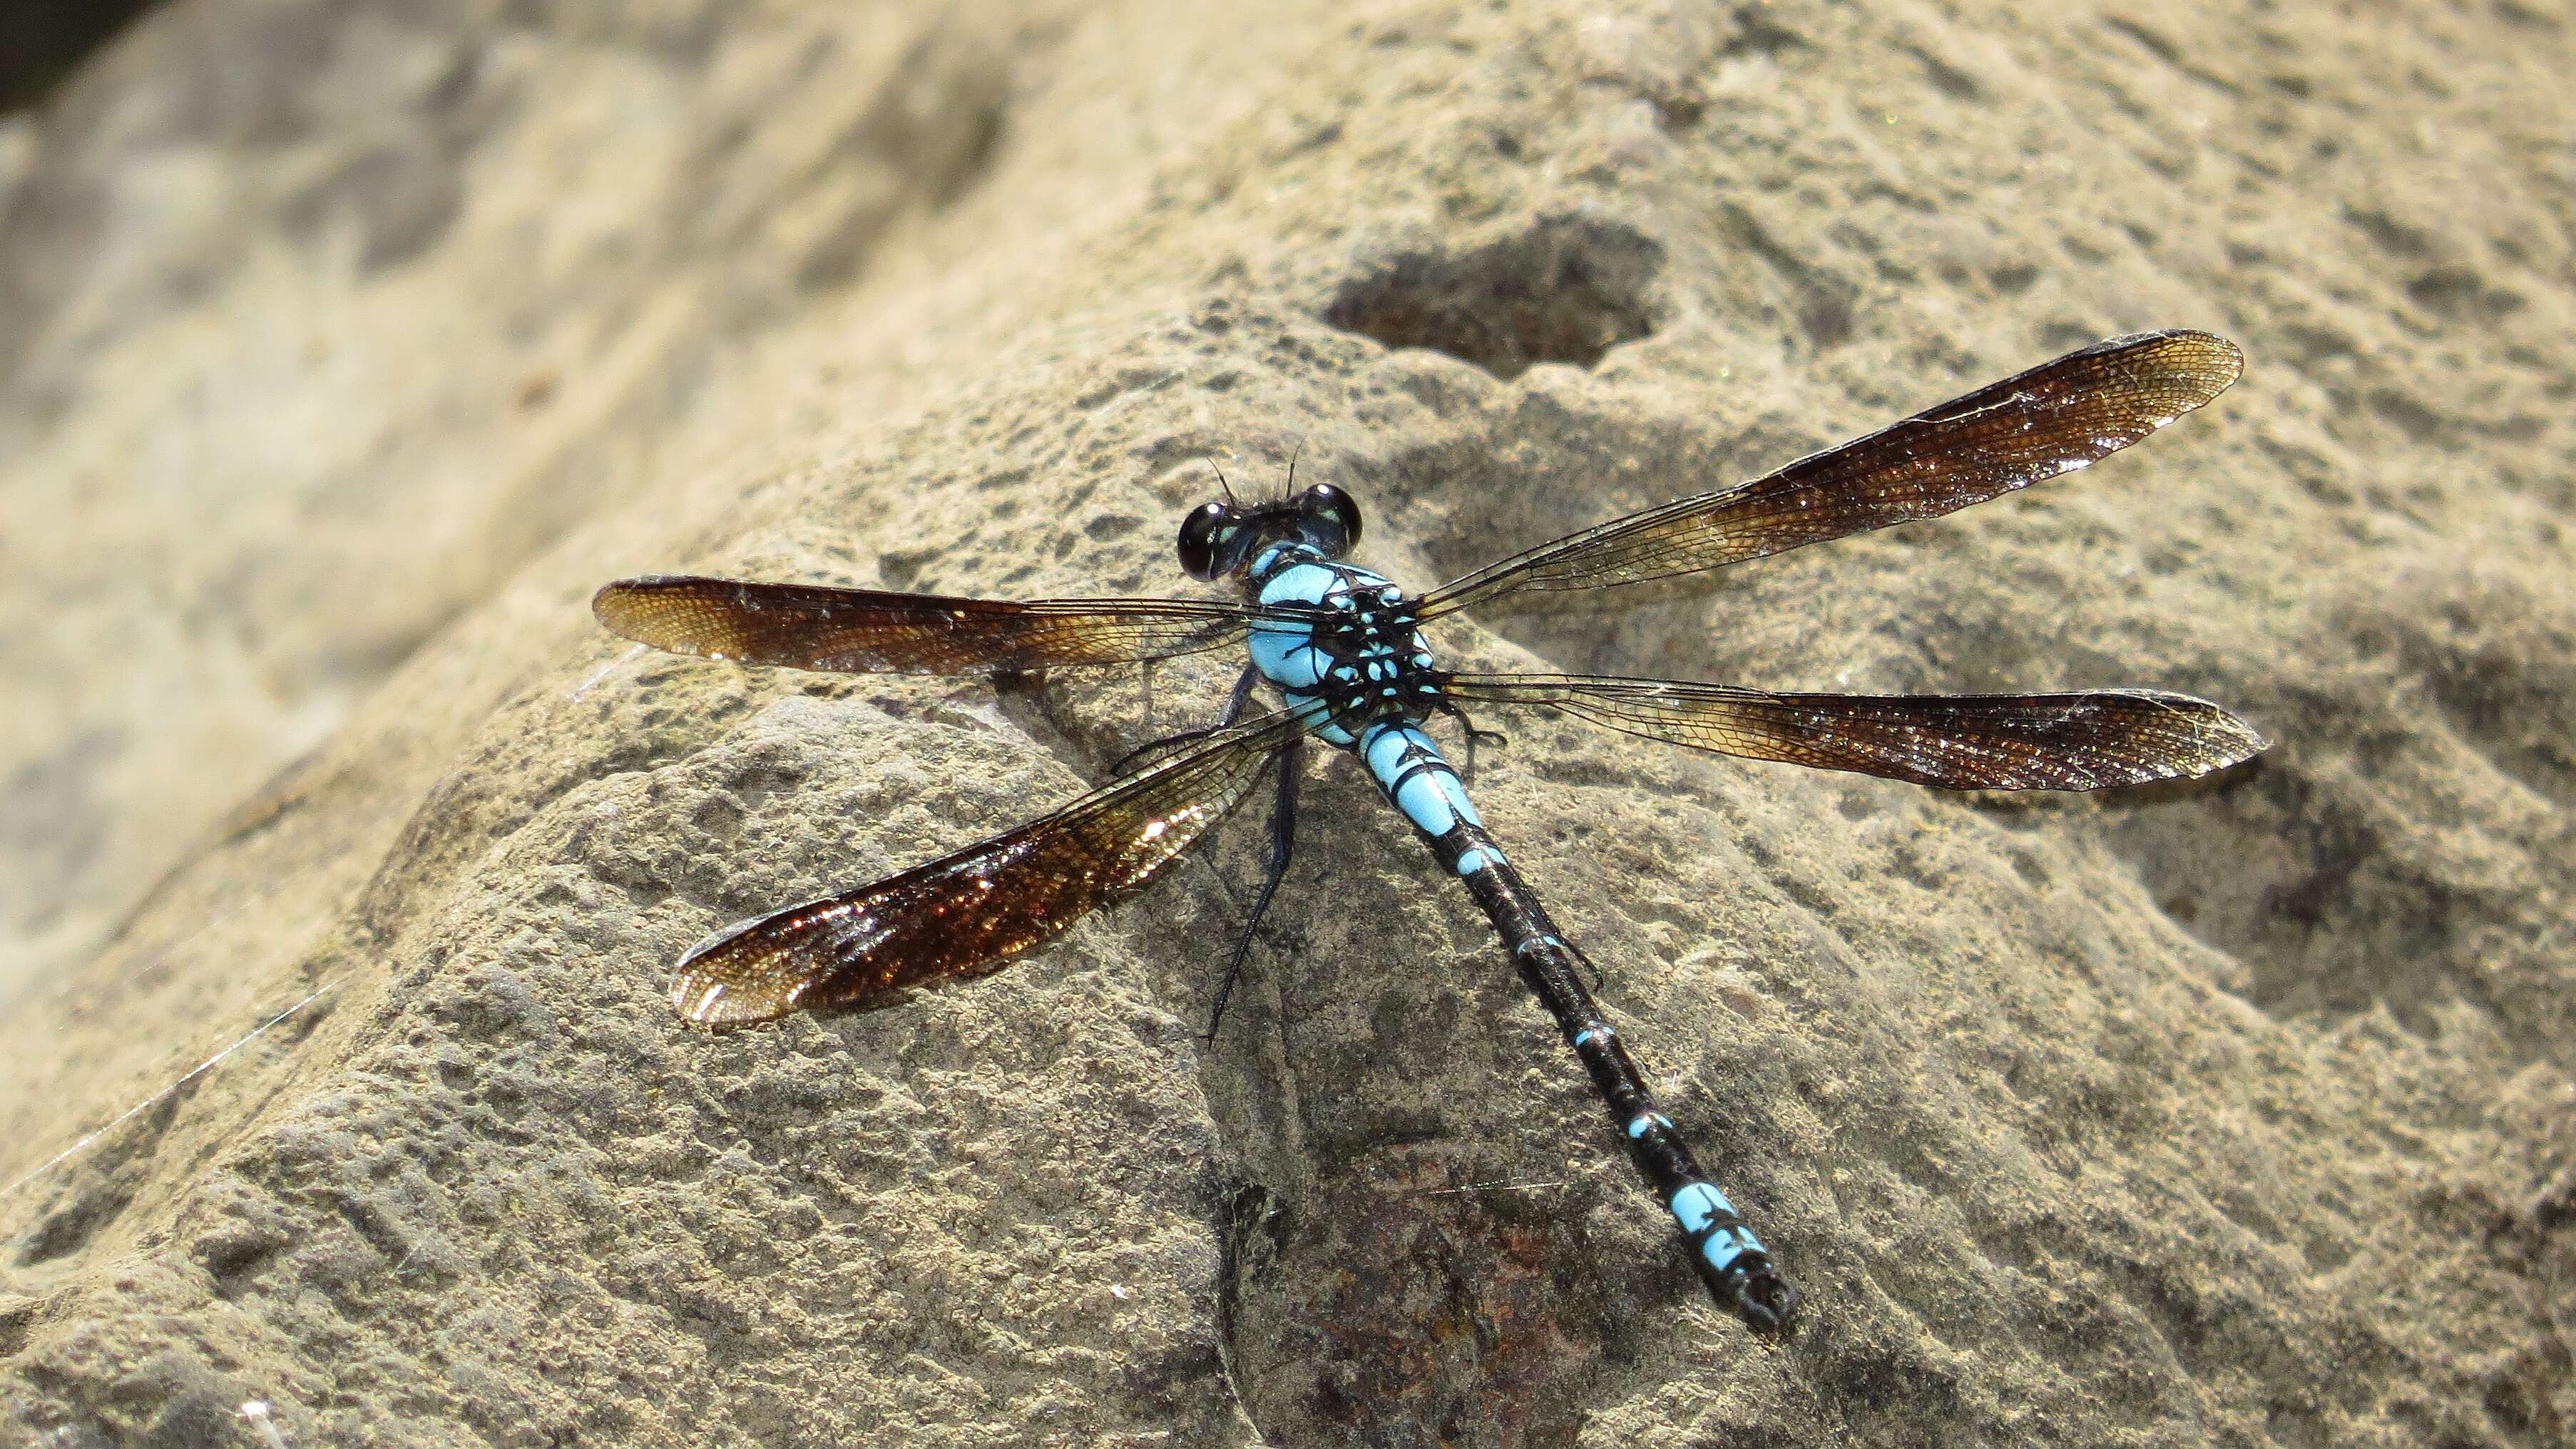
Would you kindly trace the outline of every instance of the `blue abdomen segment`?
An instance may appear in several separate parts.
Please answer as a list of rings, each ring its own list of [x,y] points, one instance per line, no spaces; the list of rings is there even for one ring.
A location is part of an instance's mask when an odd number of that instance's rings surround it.
[[[1386,721],[1370,726],[1359,738],[1359,748],[1371,774],[1386,795],[1418,829],[1435,838],[1449,834],[1459,823],[1482,824],[1458,776],[1425,731],[1400,721]]]
[[[1723,1275],[1748,1253],[1769,1255],[1721,1190],[1709,1182],[1697,1181],[1686,1184],[1673,1194],[1668,1205],[1679,1226],[1711,1269]]]

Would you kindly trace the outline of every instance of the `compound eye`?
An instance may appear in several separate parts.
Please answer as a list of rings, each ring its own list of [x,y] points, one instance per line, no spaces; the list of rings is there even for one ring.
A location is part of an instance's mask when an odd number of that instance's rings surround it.
[[[1180,528],[1177,545],[1180,564],[1191,577],[1204,581],[1212,581],[1227,571],[1222,565],[1226,555],[1233,551],[1226,547],[1237,535],[1240,525],[1232,509],[1222,502],[1209,502],[1192,511],[1184,520]]]
[[[1318,484],[1299,494],[1296,506],[1301,518],[1338,536],[1333,538],[1316,539],[1329,556],[1338,557],[1355,548],[1361,537],[1361,517],[1357,503],[1347,492],[1331,484]]]

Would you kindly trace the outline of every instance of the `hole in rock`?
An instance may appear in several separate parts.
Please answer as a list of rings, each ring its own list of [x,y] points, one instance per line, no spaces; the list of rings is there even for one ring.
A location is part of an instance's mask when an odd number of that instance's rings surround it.
[[[1592,368],[1612,347],[1652,335],[1661,315],[1652,293],[1664,252],[1653,240],[1622,224],[1597,218],[1543,218],[1519,233],[1467,251],[1400,250],[1384,255],[1345,281],[1323,315],[1329,325],[1372,338],[1392,348],[1423,347],[1461,358],[1507,381],[1539,363],[1559,362]]]

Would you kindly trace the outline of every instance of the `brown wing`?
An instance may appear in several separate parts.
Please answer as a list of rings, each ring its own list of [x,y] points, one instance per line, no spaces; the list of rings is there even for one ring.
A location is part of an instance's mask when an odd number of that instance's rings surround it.
[[[1750,482],[1649,509],[1525,551],[1432,590],[1423,598],[1422,617],[1433,617],[1515,593],[1618,585],[1692,573],[1858,532],[1940,515],[2098,462],[2211,400],[2241,374],[2242,353],[2228,340],[2193,330],[2130,335],[2097,343]]]
[[[1305,725],[1297,715],[1283,713],[1213,735],[1028,824],[845,894],[800,905],[720,932],[684,954],[671,993],[680,1014],[708,1025],[768,1020],[800,1008],[867,1007],[909,987],[981,974],[1019,952],[1055,937],[1116,894],[1142,883],[1186,848],[1238,801],[1275,753]]]
[[[1128,662],[1184,654],[1241,641],[1252,613],[1239,603],[1174,599],[1087,599],[1014,602],[684,576],[651,576],[615,581],[597,591],[593,610],[604,626],[625,637],[672,652],[731,661],[828,671],[965,674]]]
[[[1702,683],[1564,675],[1460,675],[1443,686],[1447,696],[1464,701],[1547,705],[1614,730],[1722,754],[1864,773],[1944,788],[2089,790],[2205,775],[2260,753],[2267,743],[2249,724],[2213,703],[2191,696],[2147,690],[2104,690],[2049,694],[1881,696],[1775,693]]]

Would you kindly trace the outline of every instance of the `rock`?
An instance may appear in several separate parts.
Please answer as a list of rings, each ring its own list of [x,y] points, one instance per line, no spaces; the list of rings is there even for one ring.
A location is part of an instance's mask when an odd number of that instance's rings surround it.
[[[155,11],[0,144],[0,599],[13,693],[0,971],[0,1403],[32,1443],[552,1443],[2558,1443],[2576,1425],[2571,803],[2576,793],[2566,22],[2523,6],[2382,17],[2176,4],[1968,20],[1846,6],[1104,7],[548,6],[225,0]],[[2278,742],[2258,764],[2206,784],[2089,798],[1972,796],[1690,755],[1532,714],[1479,760],[1483,813],[1605,973],[1600,990],[1681,1122],[1810,1298],[1795,1336],[1764,1341],[1705,1301],[1579,1077],[1472,911],[1346,763],[1314,766],[1293,867],[1219,1036],[1198,1038],[1255,874],[1257,818],[1010,970],[880,1011],[711,1035],[672,1016],[672,960],[715,925],[920,861],[1073,795],[1136,743],[1202,718],[1230,678],[1223,660],[1009,682],[802,675],[628,652],[584,607],[609,577],[681,569],[994,596],[1185,592],[1169,539],[1221,463],[1239,490],[1330,478],[1369,510],[1362,559],[1418,586],[1596,519],[1756,473],[2102,335],[2173,324],[2227,331],[2252,359],[2237,389],[2131,455],[1950,519],[1802,550],[1648,598],[1445,625],[1445,661],[1878,692],[2154,685],[2222,700]]]

